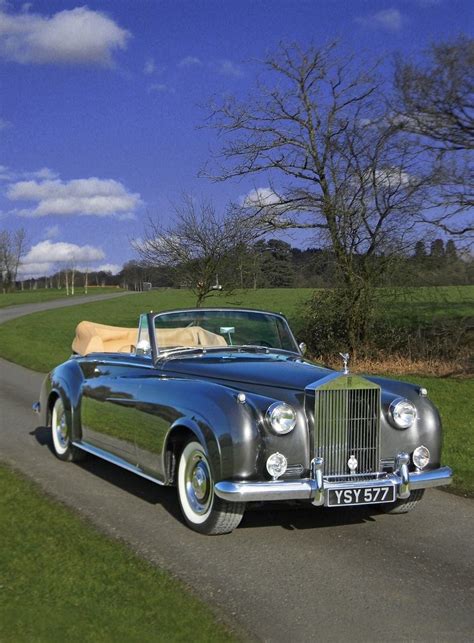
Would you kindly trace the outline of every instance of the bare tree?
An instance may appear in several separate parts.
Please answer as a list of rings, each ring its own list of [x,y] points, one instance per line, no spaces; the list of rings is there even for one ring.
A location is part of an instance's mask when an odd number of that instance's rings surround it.
[[[244,103],[231,98],[212,108],[211,123],[225,140],[220,154],[221,164],[215,180],[265,175],[269,187],[249,195],[244,203],[245,216],[263,230],[290,229],[306,229],[332,249],[349,302],[351,344],[363,332],[368,289],[380,279],[383,261],[374,262],[374,256],[391,258],[403,238],[413,229],[414,213],[423,207],[427,185],[417,150],[401,127],[388,118],[381,82],[374,69],[358,66],[353,58],[340,56],[335,44],[322,48],[281,45],[278,52],[265,60],[266,83],[260,85]]]
[[[395,78],[397,119],[407,131],[419,136],[433,164],[432,182],[434,187],[432,208],[442,208],[441,212],[430,211],[424,220],[441,228],[446,232],[459,235],[474,231],[473,226],[465,221],[465,217],[459,215],[474,207],[474,186],[472,168],[472,152],[474,148],[474,39],[462,36],[452,41],[432,45],[424,63],[418,64],[399,58],[396,65]]]
[[[231,213],[220,216],[216,211],[212,203],[205,201],[198,203],[190,196],[183,196],[181,203],[173,205],[174,223],[164,227],[159,220],[149,219],[144,240],[133,244],[141,259],[147,264],[154,266],[164,266],[173,267],[180,279],[180,283],[191,289],[196,296],[196,306],[201,306],[202,302],[216,290],[217,274],[222,279],[228,277],[229,259],[236,250],[241,251],[242,246],[251,235],[250,229],[241,224],[237,216]]]
[[[21,261],[25,251],[26,241],[26,231],[22,228],[13,233],[6,230],[0,231],[0,273],[2,278],[3,292],[14,290]]]
[[[66,267],[64,271],[65,276],[65,280],[66,296],[69,296],[69,269]]]
[[[474,39],[461,35],[455,41],[433,44],[430,48],[427,61],[423,66],[399,58],[396,65],[395,82],[402,108],[400,115],[404,117],[405,126],[412,131],[427,138],[433,149],[457,151],[474,149]]]

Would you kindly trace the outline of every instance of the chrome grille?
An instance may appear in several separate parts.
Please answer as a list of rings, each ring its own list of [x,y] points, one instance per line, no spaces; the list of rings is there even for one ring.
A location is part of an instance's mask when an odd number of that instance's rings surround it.
[[[357,460],[356,474],[370,474],[379,471],[380,388],[362,378],[350,375],[341,377],[320,388],[315,390],[315,414],[314,418],[315,434],[315,457],[323,457],[323,476],[346,476],[352,474],[347,463],[352,454]]]

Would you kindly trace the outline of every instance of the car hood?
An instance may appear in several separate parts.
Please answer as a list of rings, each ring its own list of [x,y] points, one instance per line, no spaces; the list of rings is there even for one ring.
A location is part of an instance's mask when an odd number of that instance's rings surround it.
[[[312,364],[301,359],[278,354],[272,355],[229,354],[220,356],[204,355],[180,359],[173,359],[163,365],[163,370],[171,375],[186,376],[220,381],[224,381],[228,384],[247,384],[301,390],[310,384],[326,376],[332,371],[326,368]]]

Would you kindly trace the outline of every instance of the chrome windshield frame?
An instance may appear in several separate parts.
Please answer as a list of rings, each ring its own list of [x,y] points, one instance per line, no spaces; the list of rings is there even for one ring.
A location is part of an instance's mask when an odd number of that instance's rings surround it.
[[[151,312],[147,314],[148,326],[153,362],[155,365],[159,359],[164,357],[170,352],[160,350],[157,344],[155,329],[156,331],[155,320],[160,317],[169,314],[214,312],[259,313],[280,319],[285,325],[295,349],[294,351],[290,351],[283,349],[273,348],[269,348],[269,352],[282,352],[303,357],[303,355],[298,345],[297,341],[285,316],[281,314],[263,310],[247,308],[216,307],[206,308],[195,308],[175,309],[163,311],[157,313]],[[172,355],[179,355],[180,351],[173,350]],[[203,347],[205,352],[215,347]],[[219,347],[220,352],[225,352],[226,347]],[[187,351],[191,353],[189,348],[184,347],[183,352]],[[231,349],[243,348],[234,345]],[[267,348],[259,346],[261,349]]]

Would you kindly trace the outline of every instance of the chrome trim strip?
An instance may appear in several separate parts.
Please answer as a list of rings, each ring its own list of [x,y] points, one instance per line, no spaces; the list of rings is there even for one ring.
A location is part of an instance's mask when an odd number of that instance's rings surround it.
[[[96,360],[94,359],[88,361],[97,361],[98,364],[106,365],[121,366],[125,366],[138,368],[151,369],[155,369],[155,366],[153,364],[149,364],[137,363],[132,361],[120,360],[115,360],[111,358],[105,357],[103,355],[117,355],[121,353],[111,353],[105,354],[103,352],[99,353],[90,353],[86,356],[78,356],[79,359],[87,361],[89,357],[94,358],[94,356],[102,356],[101,358]],[[133,357],[131,354],[131,360]]]
[[[418,472],[410,473],[410,489],[419,489],[447,485],[452,482],[452,471],[450,467],[446,466],[438,468],[439,469]]]
[[[150,481],[163,486],[163,482],[145,473],[140,469],[117,456],[85,442],[74,441],[73,444],[76,447],[97,457],[107,461],[124,469],[132,473],[134,473]]]
[[[215,484],[214,489],[217,496],[225,500],[233,502],[266,501],[290,500],[291,499],[309,500],[316,494],[316,482],[311,479],[304,479],[296,481],[286,481],[244,482],[221,481]]]
[[[354,488],[396,486],[398,490],[404,482],[403,478],[397,474],[388,474],[383,478],[374,480],[339,482],[330,482],[324,479],[321,487],[317,475],[316,479],[308,478],[295,481],[288,481],[282,480],[259,482],[245,482],[222,481],[215,484],[214,489],[216,495],[222,499],[232,502],[268,501],[289,500],[313,500],[313,504],[320,505],[324,504],[324,493],[329,490],[336,489],[349,489]],[[421,489],[450,484],[452,480],[452,471],[450,467],[442,467],[435,470],[409,473],[409,480],[410,489]]]

